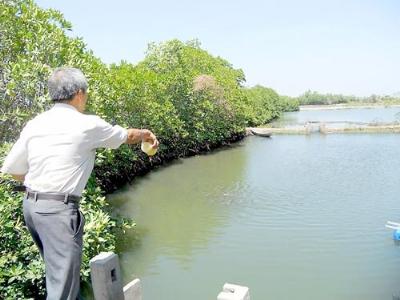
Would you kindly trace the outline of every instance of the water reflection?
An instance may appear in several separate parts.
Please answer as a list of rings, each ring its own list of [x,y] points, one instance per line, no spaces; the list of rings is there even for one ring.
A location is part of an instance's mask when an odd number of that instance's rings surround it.
[[[235,192],[240,189],[246,162],[246,155],[241,149],[242,143],[210,154],[177,161],[167,167],[163,168],[135,181],[132,185],[108,197],[109,201],[114,205],[116,213],[134,218],[138,225],[134,231],[129,233],[121,239],[118,250],[122,253],[121,258],[126,265],[133,266],[133,268],[123,268],[125,278],[131,278],[137,275],[143,276],[152,271],[152,266],[159,262],[158,257],[166,257],[174,259],[183,269],[188,268],[195,252],[207,248],[210,239],[222,233],[222,229],[229,218],[225,217],[230,213],[230,203],[234,200]],[[228,150],[230,155],[225,155]]]

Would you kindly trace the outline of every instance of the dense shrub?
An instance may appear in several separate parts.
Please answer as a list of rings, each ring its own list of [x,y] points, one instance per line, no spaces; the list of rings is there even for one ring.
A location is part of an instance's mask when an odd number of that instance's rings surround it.
[[[250,109],[247,120],[248,124],[252,126],[264,124],[280,116],[282,112],[287,111],[293,111],[298,109],[298,103],[296,100],[286,96],[280,96],[272,89],[258,85],[251,88],[245,89],[245,93],[248,99],[248,109]]]
[[[298,111],[299,110],[299,106],[300,104],[298,98],[294,97],[286,96],[280,96],[280,100],[282,103],[283,111],[286,112]]]
[[[13,141],[16,134],[27,121],[38,113],[48,108],[50,104],[46,97],[47,79],[53,68],[64,65],[78,66],[83,69],[91,80],[92,75],[101,76],[101,69],[105,69],[104,65],[87,50],[82,40],[68,37],[65,32],[71,28],[71,24],[65,21],[61,13],[52,9],[46,10],[40,8],[31,0],[6,0],[0,2],[0,99],[1,103],[0,108],[1,123],[0,134],[0,141]]]
[[[126,122],[131,126],[150,128],[161,137],[168,147],[160,150],[169,151],[175,147],[174,142],[179,140],[180,148],[194,147],[208,143],[212,144],[243,130],[246,121],[241,114],[241,107],[246,100],[240,87],[240,83],[244,80],[242,71],[233,69],[224,59],[214,57],[200,48],[197,42],[184,43],[177,40],[173,40],[159,45],[150,45],[145,59],[137,65],[122,64],[118,66],[113,66],[110,71],[112,80],[107,86],[117,93],[109,103],[102,102],[102,110],[110,112],[114,115],[122,113],[124,119],[119,122]]]

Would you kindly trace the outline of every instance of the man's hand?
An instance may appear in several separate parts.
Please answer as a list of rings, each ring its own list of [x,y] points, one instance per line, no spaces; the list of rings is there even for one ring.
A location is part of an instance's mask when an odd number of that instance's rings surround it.
[[[142,141],[151,143],[152,144],[152,148],[157,149],[159,145],[159,143],[156,137],[150,130],[144,129],[137,129],[131,128],[133,129],[128,129],[128,137],[126,143],[129,144],[136,144],[142,142]]]
[[[145,129],[143,130],[142,131],[142,141],[146,142],[150,142],[148,143],[152,144],[152,148],[157,149],[159,145],[159,143],[156,137],[150,130]]]

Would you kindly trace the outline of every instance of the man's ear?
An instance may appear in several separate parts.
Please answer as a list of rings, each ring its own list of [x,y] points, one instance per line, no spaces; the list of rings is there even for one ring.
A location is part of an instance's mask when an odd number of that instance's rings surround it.
[[[79,89],[78,94],[80,98],[83,98],[84,97],[84,93],[83,90]]]
[[[78,96],[80,101],[84,101],[85,99],[85,92],[84,91],[80,89],[78,92]]]

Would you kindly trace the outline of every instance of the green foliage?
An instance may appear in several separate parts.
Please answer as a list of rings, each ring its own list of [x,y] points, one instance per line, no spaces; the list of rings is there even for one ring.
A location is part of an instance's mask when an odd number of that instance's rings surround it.
[[[286,96],[280,96],[272,89],[258,85],[251,88],[245,90],[248,100],[248,112],[247,121],[250,126],[265,124],[276,118],[280,116],[282,112],[287,111],[291,111],[298,110],[299,105],[297,100]]]
[[[103,65],[87,51],[82,40],[68,37],[64,31],[71,29],[71,24],[65,21],[61,13],[51,9],[46,10],[39,8],[32,0],[9,0],[0,2],[0,65],[0,98],[1,104],[0,108],[1,122],[0,141],[12,141],[15,136],[15,130],[20,130],[27,120],[50,106],[46,96],[47,79],[51,70],[56,67],[64,65],[76,66],[86,71],[90,79],[92,72],[98,74],[98,65]]]
[[[29,297],[39,298],[44,295],[44,279],[43,275],[44,269],[38,250],[33,244],[32,240],[24,224],[22,212],[22,194],[13,191],[13,187],[15,183],[2,177],[0,179],[0,234],[1,238],[0,249],[0,298],[5,299],[23,299]],[[5,151],[10,148],[6,145],[0,149],[0,157],[4,157]]]
[[[94,178],[92,176],[85,190],[81,202],[81,209],[85,217],[84,238],[84,246],[82,262],[83,266],[81,274],[83,281],[89,282],[89,260],[101,252],[115,251],[116,238],[116,234],[120,234],[134,227],[135,224],[130,220],[111,214],[110,206],[106,200],[104,193],[98,186],[96,186]]]
[[[199,144],[213,144],[238,132],[243,130],[245,120],[241,113],[242,104],[245,99],[240,87],[244,79],[243,72],[235,69],[226,61],[218,57],[214,57],[199,47],[199,43],[195,41],[184,43],[174,40],[158,45],[150,44],[145,60],[136,67],[146,73],[154,74],[160,84],[156,86],[159,99],[155,101],[168,101],[176,112],[181,123],[178,137],[182,146],[194,147]]]

